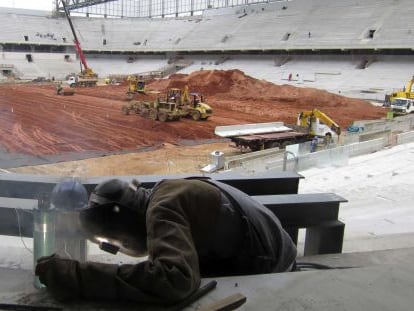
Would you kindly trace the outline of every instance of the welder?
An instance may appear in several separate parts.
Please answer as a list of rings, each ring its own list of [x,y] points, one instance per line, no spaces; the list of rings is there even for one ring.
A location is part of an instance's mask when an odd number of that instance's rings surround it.
[[[164,179],[150,189],[143,188],[136,179],[130,183],[117,179],[112,179],[98,184],[90,196],[88,207],[80,212],[80,221],[89,239],[100,244],[101,248],[112,253],[119,251],[132,256],[149,256],[134,264],[112,264],[93,262],[82,263],[55,255],[39,259],[36,269],[36,273],[54,297],[60,300],[86,299],[91,300],[103,299],[123,301],[133,301],[168,305],[173,304],[192,294],[200,285],[200,277],[227,276],[269,273],[290,271],[295,262],[296,254],[296,247],[273,213],[246,194],[226,184],[206,178]]]

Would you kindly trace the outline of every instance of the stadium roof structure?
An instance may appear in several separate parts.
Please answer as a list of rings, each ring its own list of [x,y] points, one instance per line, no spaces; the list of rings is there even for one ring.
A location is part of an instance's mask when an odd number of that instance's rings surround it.
[[[88,15],[95,15],[109,17],[162,17],[196,15],[206,9],[231,7],[262,3],[277,2],[283,2],[283,0],[137,0],[64,0],[68,10],[73,12]],[[60,0],[54,0],[56,11],[64,12]]]
[[[87,7],[95,5],[102,4],[108,2],[115,1],[117,0],[83,0],[85,1],[79,0],[66,0],[65,3],[67,4],[67,8],[70,10],[78,9],[80,8]]]

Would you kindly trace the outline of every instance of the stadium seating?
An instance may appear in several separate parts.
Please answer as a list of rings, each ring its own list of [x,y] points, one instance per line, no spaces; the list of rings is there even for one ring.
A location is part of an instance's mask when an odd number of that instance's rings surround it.
[[[167,65],[168,59],[184,51],[184,57],[193,61],[192,65],[181,72],[186,73],[202,69],[239,69],[255,77],[277,83],[285,83],[320,88],[350,96],[382,100],[385,94],[401,87],[413,74],[408,64],[412,63],[414,57],[409,52],[414,44],[414,28],[412,0],[368,0],[364,1],[348,0],[339,1],[321,0],[297,0],[256,4],[208,10],[201,16],[155,19],[141,18],[137,19],[127,18],[121,19],[72,17],[77,34],[91,67],[101,76],[112,74],[124,74],[158,70]],[[14,64],[24,79],[36,76],[60,76],[78,69],[76,60],[69,65],[60,54],[74,53],[71,32],[66,18],[51,17],[49,13],[24,10],[0,9],[0,43],[25,44],[60,48],[59,52],[50,51],[52,62],[38,61],[39,57],[34,57],[34,62],[29,64],[23,61],[10,62],[9,51],[4,51],[0,64]],[[405,56],[393,56],[381,50],[405,50]],[[126,62],[132,55],[134,62]],[[289,74],[294,78],[288,81]]]

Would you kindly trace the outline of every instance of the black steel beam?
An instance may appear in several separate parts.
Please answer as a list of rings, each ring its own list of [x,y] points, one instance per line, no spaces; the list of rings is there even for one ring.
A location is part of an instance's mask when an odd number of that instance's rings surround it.
[[[33,220],[32,209],[16,208],[8,206],[7,202],[1,198],[28,199],[37,200],[41,194],[51,194],[53,187],[63,179],[59,177],[13,174],[9,174],[0,176],[0,235],[7,235],[28,237],[32,237],[33,225]],[[232,172],[207,175],[213,179],[218,180],[233,186],[250,195],[289,194],[297,194],[299,181],[303,177],[297,173],[289,172],[268,173],[258,176],[247,176]],[[140,181],[144,187],[151,188],[157,182],[163,179],[180,178],[190,177],[194,175],[187,174],[185,175],[159,175],[137,176],[122,176],[118,178],[126,181],[130,181],[134,178]],[[89,193],[93,190],[97,184],[112,177],[100,177],[82,180]],[[264,201],[266,197],[262,197]]]
[[[46,178],[27,176],[22,176],[11,174],[0,176],[0,197],[14,198],[29,199],[38,199],[39,195],[46,193],[51,193],[53,188],[61,179],[57,178]]]
[[[295,244],[298,242],[298,233],[300,228],[306,228],[306,233],[304,249],[304,256],[319,254],[338,253],[342,252],[345,224],[338,220],[338,215],[340,203],[348,201],[343,198],[333,193],[314,193],[310,194],[253,196],[253,198],[260,202],[272,211],[277,216]]]
[[[207,175],[213,179],[218,180],[233,186],[250,195],[283,194],[293,194],[298,192],[299,181],[303,176],[292,172],[284,172],[268,173],[257,176],[248,176],[230,172],[228,173],[220,173]],[[54,177],[31,175],[8,174],[0,176],[0,197],[31,199],[37,199],[40,194],[51,192],[56,183],[62,180],[62,178]],[[90,193],[97,184],[110,178],[119,178],[126,181],[130,181],[135,178],[141,182],[144,187],[150,188],[157,182],[163,179],[180,178],[195,176],[194,174],[183,174],[179,175],[157,175],[135,176],[117,176],[82,179],[82,182]]]
[[[270,209],[280,220],[283,226],[292,232],[292,238],[296,240],[295,234],[298,228],[314,228],[315,234],[321,235],[321,232],[316,233],[317,228],[323,224],[338,220],[338,213],[340,202],[347,202],[344,198],[331,193],[319,193],[317,194],[274,195],[256,196],[251,196]],[[33,218],[31,209],[17,209],[6,206],[0,206],[0,235],[26,236],[30,237],[33,226]]]
[[[331,221],[322,223],[317,226],[309,228],[306,231],[305,243],[304,248],[304,256],[317,255],[317,254],[342,253],[343,240],[345,227],[345,224],[340,221]]]
[[[0,235],[14,236],[29,237],[33,237],[33,214],[31,210],[22,209],[18,208],[0,207]]]
[[[307,228],[321,223],[327,221],[334,221],[338,220],[338,215],[340,203],[348,201],[342,197],[332,193],[310,193],[312,194],[275,195],[253,196],[253,198],[261,203],[271,210],[279,219],[285,227]]]
[[[302,177],[301,175],[293,172],[284,172],[280,172],[264,173],[257,176],[249,176],[238,173],[230,172],[211,174],[204,176],[216,180],[217,180],[230,185],[250,195],[263,195],[286,194],[295,194],[298,192],[299,182]],[[177,175],[157,175],[135,176],[125,176],[120,178],[124,180],[131,180],[134,178],[140,181],[145,188],[149,188],[154,187],[155,183],[163,179],[183,178],[195,176],[202,176],[195,174],[181,174]],[[100,182],[106,179],[103,178],[97,178],[83,181],[89,192]]]
[[[70,1],[65,1],[67,10],[69,11],[74,10],[85,7],[101,4],[108,2],[112,2],[117,0],[86,0],[82,1],[76,0],[68,0]],[[63,7],[59,7],[59,9],[63,11],[64,10]]]

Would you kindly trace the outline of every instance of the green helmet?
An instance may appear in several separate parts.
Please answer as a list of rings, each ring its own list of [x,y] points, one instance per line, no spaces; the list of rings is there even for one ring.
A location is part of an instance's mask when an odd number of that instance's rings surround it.
[[[86,189],[83,184],[78,181],[74,178],[68,178],[56,184],[52,191],[51,196],[51,202],[55,208],[63,210],[80,210],[86,208],[88,204],[88,194]]]

